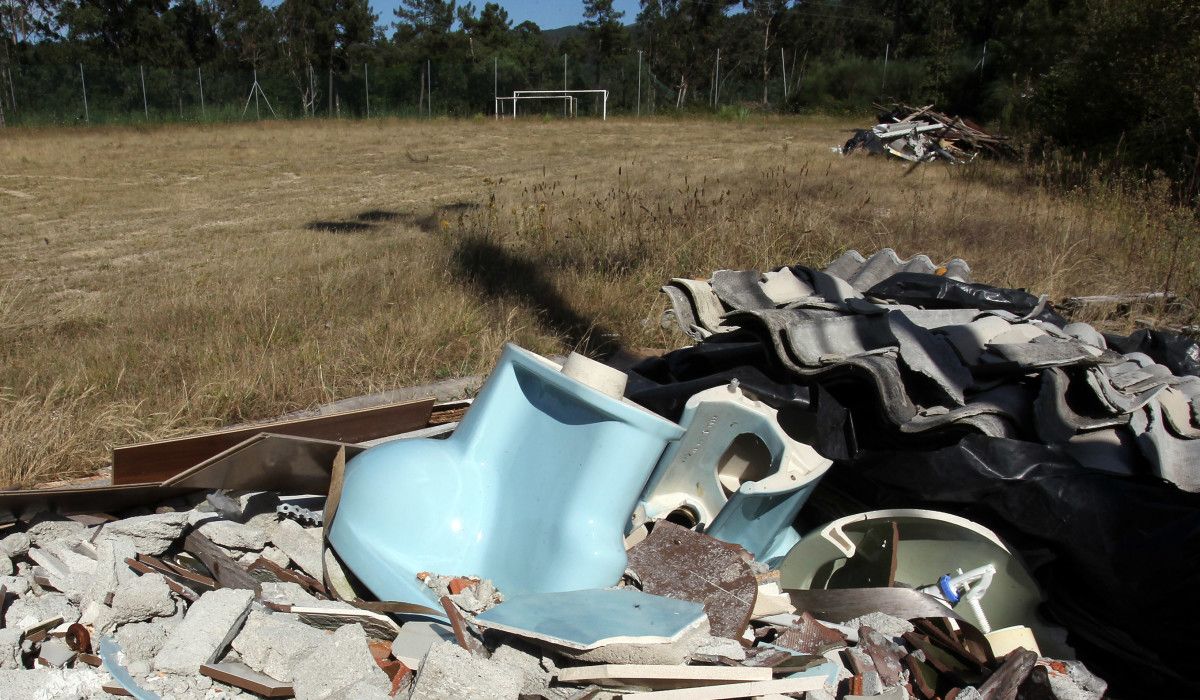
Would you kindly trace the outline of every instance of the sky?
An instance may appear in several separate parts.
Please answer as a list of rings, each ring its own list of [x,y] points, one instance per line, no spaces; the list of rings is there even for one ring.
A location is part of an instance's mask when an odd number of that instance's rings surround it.
[[[582,0],[499,0],[499,4],[507,10],[514,26],[526,20],[530,20],[536,23],[543,29],[553,29],[569,25],[577,24],[582,21]],[[370,0],[371,7],[379,16],[380,23],[386,25],[394,20],[393,10],[398,3],[394,0]],[[615,0],[614,4],[617,9],[626,12],[622,20],[626,25],[635,19],[639,8],[639,0]],[[477,9],[482,8],[487,0],[473,0]]]

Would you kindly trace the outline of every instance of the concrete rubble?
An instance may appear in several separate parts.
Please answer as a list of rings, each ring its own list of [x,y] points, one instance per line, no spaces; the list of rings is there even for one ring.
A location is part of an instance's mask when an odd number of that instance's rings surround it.
[[[719,461],[689,468],[713,470],[724,493],[702,524],[695,496],[670,513],[647,517],[646,500],[662,444],[640,475],[620,476],[631,460],[611,459],[612,474],[575,476],[560,465],[578,463],[551,450],[555,478],[528,484],[500,478],[492,488],[509,490],[506,511],[475,483],[459,483],[455,494],[397,490],[381,494],[387,511],[419,510],[421,526],[486,550],[491,532],[462,524],[468,508],[487,513],[507,540],[504,556],[480,557],[478,570],[456,570],[454,547],[432,552],[437,564],[422,568],[404,559],[424,533],[380,528],[355,502],[358,456],[423,449],[439,454],[458,431],[431,425],[375,446],[295,437],[326,483],[319,493],[288,486],[312,464],[264,467],[243,463],[218,475],[179,471],[203,486],[162,481],[163,492],[81,507],[15,502],[0,529],[0,697],[103,698],[125,691],[157,698],[295,697],[302,699],[614,697],[693,689],[697,697],[914,698],[929,700],[983,698],[1100,699],[1108,692],[1107,674],[1065,642],[1068,628],[1030,619],[992,630],[1014,594],[1000,578],[1025,565],[1020,547],[1032,533],[957,518],[998,552],[991,569],[954,563],[904,576],[906,557],[933,558],[950,544],[935,536],[931,555],[901,527],[821,532],[821,523],[858,514],[818,489],[872,440],[891,440],[874,453],[916,454],[912,441],[954,445],[966,433],[1043,443],[1066,452],[1094,433],[1121,438],[1091,446],[1086,469],[1141,453],[1147,460],[1117,473],[1170,478],[1186,493],[1200,488],[1190,450],[1200,432],[1199,383],[1166,367],[1164,357],[1131,350],[1084,324],[1058,324],[1045,299],[987,288],[988,309],[922,302],[895,282],[945,283],[945,294],[977,293],[966,262],[900,258],[887,250],[869,257],[847,252],[824,270],[717,271],[709,281],[674,279],[664,290],[672,303],[670,318],[696,345],[631,364],[613,390],[611,365],[552,378],[554,391],[521,385],[538,410],[553,411],[563,398],[613,402],[605,416],[627,414],[676,428],[689,397],[717,387],[751,414]],[[795,586],[785,557],[813,537],[826,537],[841,559],[817,569],[822,582]],[[779,463],[801,443],[819,448],[823,464],[798,486]],[[599,490],[625,477],[632,491],[609,512],[569,520]],[[576,555],[590,582],[545,563],[544,549]],[[332,533],[347,522],[369,556],[352,562]],[[383,597],[371,585],[410,569],[406,598]],[[570,503],[562,522],[536,518],[557,499]],[[572,409],[551,423],[580,431],[590,424]],[[872,416],[857,433],[845,427],[865,402]],[[718,440],[724,428],[710,415],[699,440]],[[465,492],[476,499],[455,511],[439,511]],[[470,425],[465,405],[443,425]],[[553,441],[554,437],[511,426],[524,439]],[[769,436],[760,449],[737,439]],[[573,433],[564,451],[586,443]],[[704,454],[699,442],[681,460]],[[526,457],[514,449],[497,461]],[[787,439],[754,425],[769,423]]]

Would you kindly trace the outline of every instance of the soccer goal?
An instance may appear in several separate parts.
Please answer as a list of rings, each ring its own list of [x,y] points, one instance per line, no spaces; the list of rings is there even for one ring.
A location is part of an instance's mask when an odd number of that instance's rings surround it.
[[[499,116],[501,102],[505,100],[511,100],[513,104],[513,118],[517,117],[517,102],[521,100],[534,99],[553,99],[564,100],[569,114],[576,117],[578,113],[578,95],[596,95],[600,100],[602,120],[606,120],[609,91],[605,89],[579,89],[577,90],[514,90],[511,97],[496,97],[495,109],[497,117]]]

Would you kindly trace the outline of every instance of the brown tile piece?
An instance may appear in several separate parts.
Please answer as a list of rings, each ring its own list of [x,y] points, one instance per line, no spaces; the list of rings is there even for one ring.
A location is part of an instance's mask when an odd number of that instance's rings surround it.
[[[829,650],[843,647],[847,645],[847,637],[839,631],[828,627],[820,623],[809,612],[803,612],[796,625],[785,629],[776,639],[773,644],[807,654],[820,654]]]
[[[710,621],[711,633],[715,636],[739,640],[748,625],[758,593],[757,581],[746,560],[748,556],[744,549],[665,521],[659,521],[647,537],[628,551],[628,568],[633,571],[647,593],[703,604]]]
[[[291,684],[282,682],[257,672],[241,663],[235,662],[204,664],[200,665],[200,673],[220,682],[255,693],[260,696],[270,698],[287,698],[294,697],[294,691]]]
[[[859,631],[859,639],[858,648],[870,657],[885,687],[890,687],[901,683],[904,667],[901,661],[901,656],[891,643],[884,638],[879,632],[868,626],[860,626]]]

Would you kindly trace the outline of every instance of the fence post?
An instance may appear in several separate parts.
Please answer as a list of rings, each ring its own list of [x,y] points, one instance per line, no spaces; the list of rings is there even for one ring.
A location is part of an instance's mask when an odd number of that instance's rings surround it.
[[[370,118],[369,92],[369,65],[364,62],[364,81],[365,93],[366,117]]]
[[[494,59],[494,86],[493,107],[495,119],[499,120],[498,85],[498,55]]]
[[[333,117],[333,88],[332,65],[330,65],[328,69],[328,106],[327,113],[329,117]]]
[[[788,91],[787,68],[784,48],[781,45],[780,49],[781,57],[781,69],[782,79],[783,95],[785,102],[788,96]]]
[[[198,66],[197,71],[199,88],[200,102],[202,110],[202,120],[206,118],[206,112],[204,94],[201,69]]]
[[[427,58],[427,81],[426,79],[427,87],[427,101],[428,115],[431,119],[433,115],[432,104],[432,83],[431,60]]]
[[[885,53],[881,86],[881,91],[880,100],[882,103],[884,93],[886,89],[886,78],[890,48],[890,43],[885,45]]]
[[[637,116],[640,117],[641,111],[642,83],[642,65],[643,51],[638,49],[638,77],[637,82],[638,86],[637,99]]]
[[[82,61],[79,64],[81,80],[81,85],[83,100],[85,111],[85,123],[90,125],[90,115],[88,107],[86,89],[86,85]]]
[[[6,70],[10,95],[10,107],[14,114],[17,108],[15,98],[15,93],[14,82],[11,71],[11,65]]]
[[[144,74],[144,67],[139,64],[139,71],[142,93],[143,91],[144,117],[148,122],[148,104],[145,85]]]

